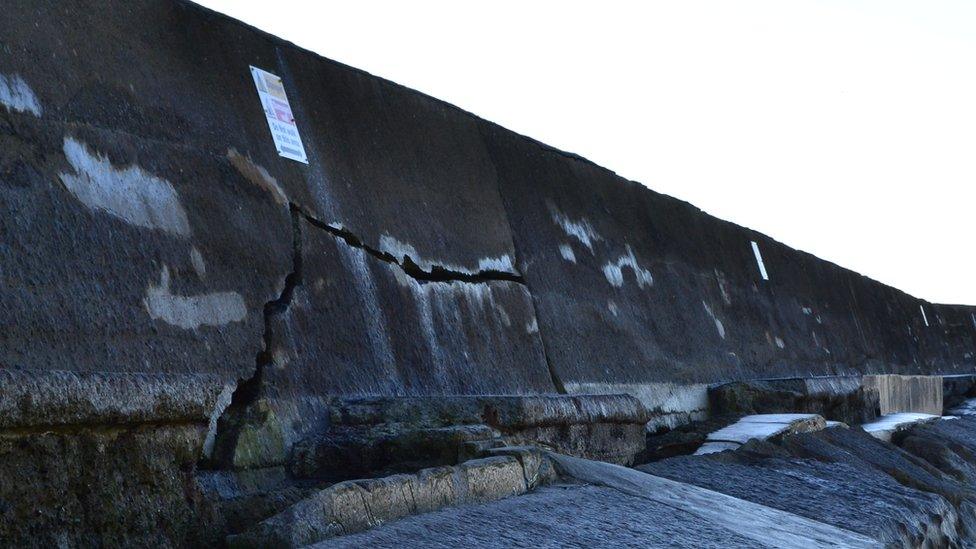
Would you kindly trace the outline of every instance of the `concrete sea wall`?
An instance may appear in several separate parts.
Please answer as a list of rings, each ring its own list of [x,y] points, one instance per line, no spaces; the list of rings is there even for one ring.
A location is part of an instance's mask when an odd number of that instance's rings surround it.
[[[559,151],[410,89],[329,60],[186,1],[175,0],[15,0],[5,3],[0,28],[0,369],[3,391],[17,399],[0,402],[0,425],[13,440],[74,417],[51,444],[99,444],[105,432],[134,428],[140,445],[151,447],[155,430],[177,433],[161,455],[178,456],[155,467],[172,473],[164,498],[176,502],[193,466],[281,470],[296,443],[331,432],[335,411],[354,399],[411,397],[440,406],[454,397],[473,397],[458,409],[478,409],[470,425],[493,425],[482,396],[630,394],[652,412],[651,428],[669,427],[708,415],[708,385],[727,382],[819,376],[972,374],[976,368],[976,307],[931,304],[662,195],[575,155]],[[593,447],[626,463],[646,414],[629,410],[591,429],[567,413],[561,424],[531,425],[536,437],[586,453]],[[280,75],[308,158],[307,164],[279,156],[249,67]],[[37,396],[31,389],[40,378],[52,395],[63,379],[69,400]],[[143,379],[150,379],[156,409],[139,403]],[[69,489],[49,478],[34,488],[52,493]],[[12,485],[0,489],[0,503],[26,492]],[[174,426],[166,410],[193,409]],[[181,507],[173,521],[189,524],[191,512]]]
[[[0,23],[2,87],[0,181],[3,292],[0,296],[0,364],[9,369],[215,374],[229,381],[253,379],[256,357],[271,365],[261,383],[279,400],[329,396],[539,393],[629,387],[649,404],[675,399],[671,385],[819,374],[935,374],[973,371],[974,308],[930,304],[663,196],[579,158],[524,138],[434,99],[307,52],[187,2],[142,0],[135,2],[10,2]],[[309,157],[308,166],[277,156],[248,68],[253,65],[281,76]],[[758,267],[753,242],[761,255],[768,281]]]

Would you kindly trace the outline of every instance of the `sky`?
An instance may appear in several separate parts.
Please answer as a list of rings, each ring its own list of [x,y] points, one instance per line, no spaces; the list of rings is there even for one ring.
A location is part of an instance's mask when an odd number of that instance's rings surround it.
[[[757,230],[783,242],[933,302],[976,304],[976,253],[972,241],[976,219],[976,3],[969,0],[840,0],[525,1],[497,0],[490,2],[424,1],[204,0],[200,2],[320,54],[437,97],[512,130],[582,156],[657,191],[688,201],[713,215]]]

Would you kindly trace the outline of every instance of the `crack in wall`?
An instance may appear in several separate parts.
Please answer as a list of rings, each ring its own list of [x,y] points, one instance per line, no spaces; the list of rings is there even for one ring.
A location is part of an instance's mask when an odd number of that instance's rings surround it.
[[[219,418],[215,436],[214,453],[207,465],[219,466],[231,461],[236,440],[241,428],[249,420],[251,405],[261,398],[265,368],[273,362],[274,345],[273,318],[288,312],[296,289],[302,284],[303,256],[303,221],[330,234],[348,246],[362,250],[374,258],[398,267],[406,274],[420,283],[436,282],[482,284],[493,282],[511,282],[526,286],[523,277],[515,273],[492,270],[484,270],[473,273],[465,273],[435,265],[430,271],[426,271],[407,255],[401,262],[392,255],[367,245],[361,238],[349,231],[331,226],[315,218],[293,202],[288,202],[292,221],[292,271],[286,276],[283,289],[277,298],[266,303],[263,310],[264,325],[263,348],[255,357],[255,367],[250,377],[239,379],[228,405]],[[549,369],[559,392],[565,393],[565,389],[556,379],[550,364]],[[548,361],[543,342],[543,354]]]
[[[301,216],[311,225],[330,234],[347,245],[361,250],[375,258],[398,267],[406,274],[421,283],[434,282],[442,282],[451,283],[455,282],[477,284],[496,281],[509,282],[525,285],[524,277],[516,273],[494,270],[483,270],[473,273],[462,272],[439,265],[435,265],[428,271],[419,266],[414,259],[405,255],[402,261],[390,254],[368,245],[359,237],[350,231],[327,224],[306,213],[300,211],[299,207],[292,204],[293,211],[299,211]]]
[[[214,453],[211,460],[215,466],[232,459],[233,451],[240,429],[247,418],[250,407],[261,395],[265,369],[273,360],[273,318],[286,312],[291,304],[296,288],[302,284],[303,251],[301,225],[302,216],[296,205],[290,204],[290,210],[292,225],[292,269],[285,278],[283,289],[277,298],[265,303],[263,310],[264,327],[263,338],[263,348],[255,357],[255,367],[250,377],[239,379],[229,404],[220,416],[217,422]]]

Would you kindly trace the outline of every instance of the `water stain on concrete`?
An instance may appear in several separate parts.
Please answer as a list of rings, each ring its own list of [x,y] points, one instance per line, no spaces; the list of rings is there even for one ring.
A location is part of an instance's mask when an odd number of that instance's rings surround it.
[[[226,157],[238,172],[249,181],[270,194],[277,203],[284,206],[289,205],[289,199],[276,180],[265,168],[253,162],[250,158],[240,154],[237,150],[232,148],[228,150]]]
[[[60,178],[65,187],[81,202],[91,209],[107,213],[132,225],[166,232],[176,236],[189,237],[191,233],[189,222],[178,195],[170,182],[146,172],[137,166],[116,167],[105,157],[90,150],[87,145],[70,137],[65,137],[63,151],[75,173],[61,173]]]

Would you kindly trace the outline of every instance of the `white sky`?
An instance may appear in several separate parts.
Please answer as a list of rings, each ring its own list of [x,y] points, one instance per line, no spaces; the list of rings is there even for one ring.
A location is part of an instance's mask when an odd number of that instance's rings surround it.
[[[714,215],[759,230],[785,243],[935,302],[976,304],[976,254],[972,239],[976,218],[976,2],[941,0],[600,1],[496,0],[491,2],[425,1],[202,0],[204,4],[329,57],[447,101],[518,132],[580,155],[659,191],[688,201]]]

